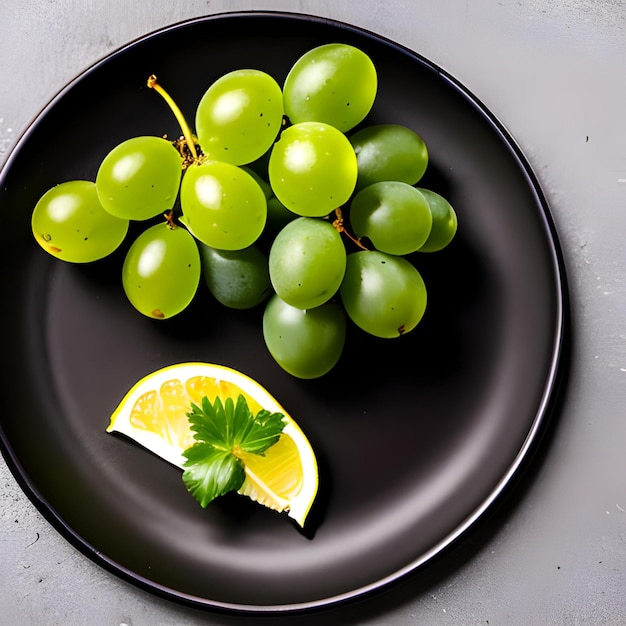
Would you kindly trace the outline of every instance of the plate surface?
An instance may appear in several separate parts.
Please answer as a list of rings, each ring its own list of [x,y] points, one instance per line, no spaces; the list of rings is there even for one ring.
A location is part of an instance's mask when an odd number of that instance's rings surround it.
[[[201,607],[256,611],[310,609],[363,596],[421,567],[470,527],[497,498],[533,447],[548,414],[562,348],[564,284],[558,246],[546,204],[526,160],[503,127],[463,86],[424,58],[389,41],[344,24],[299,15],[257,12],[220,15],[176,25],[135,42],[93,66],[60,92],[22,137],[1,174],[0,201],[12,239],[1,248],[7,303],[0,313],[5,334],[2,354],[4,407],[0,416],[3,454],[27,494],[62,534],[97,563],[140,586],[166,597]],[[379,72],[379,95],[367,123],[393,122],[407,125],[423,135],[432,159],[421,185],[439,191],[451,201],[459,217],[459,234],[447,251],[415,258],[429,290],[429,307],[421,326],[398,341],[373,340],[352,329],[344,356],[331,375],[316,381],[294,380],[274,364],[263,345],[259,309],[242,313],[225,312],[202,290],[188,311],[165,323],[142,318],[126,301],[119,282],[123,249],[105,261],[80,268],[50,258],[31,240],[30,213],[40,195],[58,182],[78,178],[93,179],[102,156],[125,138],[142,134],[179,136],[175,119],[159,97],[144,84],[154,72],[190,120],[207,85],[226,71],[247,67],[265,70],[282,82],[295,58],[316,45],[337,41],[355,44],[371,56]],[[202,510],[186,492],[177,470],[126,440],[104,433],[112,410],[136,380],[160,367],[189,359],[221,363],[244,372],[264,385],[300,423],[318,454],[322,480],[311,533],[301,534],[287,519],[241,498],[227,497]]]

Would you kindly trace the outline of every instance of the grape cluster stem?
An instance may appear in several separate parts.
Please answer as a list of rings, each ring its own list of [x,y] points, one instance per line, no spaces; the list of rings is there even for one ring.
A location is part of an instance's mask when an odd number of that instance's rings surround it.
[[[175,221],[174,211],[170,209],[170,211],[164,214],[163,217],[164,217],[168,227],[171,231],[178,227]]]
[[[341,208],[335,209],[335,214],[336,218],[333,222],[333,226],[339,233],[343,233],[346,237],[361,249],[364,250],[368,250],[368,248],[362,243],[360,239],[352,235],[345,227],[344,222],[343,213]]]
[[[147,86],[157,92],[164,99],[171,109],[179,124],[183,134],[185,143],[191,154],[192,162],[198,162],[200,158],[196,149],[194,137],[188,124],[181,110],[169,94],[157,81],[156,75],[152,74],[147,80]],[[183,152],[179,144],[179,151]]]

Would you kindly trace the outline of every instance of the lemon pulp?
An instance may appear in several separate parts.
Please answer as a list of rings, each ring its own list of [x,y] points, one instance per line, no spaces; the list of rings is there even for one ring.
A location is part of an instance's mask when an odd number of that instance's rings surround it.
[[[124,434],[173,465],[182,469],[185,459],[183,451],[195,443],[187,415],[191,408],[191,402],[199,405],[205,396],[212,402],[219,396],[223,402],[230,397],[235,401],[240,394],[244,396],[253,415],[262,409],[283,414],[285,426],[278,442],[266,451],[265,456],[248,453],[241,454],[246,476],[243,484],[238,491],[265,506],[280,512],[284,511],[303,527],[318,490],[318,469],[316,459],[310,444],[301,429],[270,393],[258,383],[244,374],[228,367],[203,362],[190,362],[169,366],[151,373],[137,382],[123,398],[113,413],[106,431]]]

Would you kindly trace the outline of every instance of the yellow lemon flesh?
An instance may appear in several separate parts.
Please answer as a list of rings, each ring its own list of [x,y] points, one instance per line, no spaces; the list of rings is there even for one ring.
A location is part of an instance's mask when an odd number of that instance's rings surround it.
[[[190,362],[165,367],[148,375],[135,384],[124,397],[112,415],[107,431],[124,434],[163,459],[182,469],[185,461],[184,450],[195,443],[187,415],[191,409],[191,402],[199,406],[204,395],[212,402],[219,396],[223,402],[230,397],[235,401],[240,394],[244,396],[253,415],[264,409],[270,412],[283,414],[285,425],[279,441],[267,450],[264,456],[248,453],[242,454],[246,478],[238,492],[265,506],[280,512],[284,511],[303,527],[318,490],[318,468],[314,453],[304,433],[272,395],[253,379],[231,368],[202,362]]]

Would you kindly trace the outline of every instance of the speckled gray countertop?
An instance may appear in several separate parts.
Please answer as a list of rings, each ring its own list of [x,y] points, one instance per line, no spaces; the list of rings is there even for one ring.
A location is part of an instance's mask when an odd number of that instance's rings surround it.
[[[70,0],[35,0],[25,3],[0,0],[0,162],[4,162],[24,129],[54,94],[82,70],[119,47],[148,32],[185,19],[225,11],[258,9],[295,11],[333,18],[363,27],[407,46],[444,68],[475,94],[506,126],[530,161],[550,204],[563,250],[570,291],[572,327],[570,372],[557,415],[531,469],[506,501],[428,571],[364,602],[314,616],[290,616],[272,623],[333,624],[527,624],[626,624],[626,174],[626,3],[622,0],[485,0],[481,2],[454,0],[269,1],[241,0],[123,2],[116,0],[101,3]],[[132,625],[253,624],[253,618],[200,612],[154,597],[96,566],[61,537],[27,499],[4,462],[0,460],[0,623],[16,625]]]

